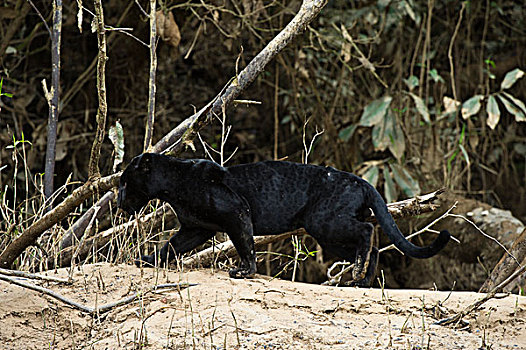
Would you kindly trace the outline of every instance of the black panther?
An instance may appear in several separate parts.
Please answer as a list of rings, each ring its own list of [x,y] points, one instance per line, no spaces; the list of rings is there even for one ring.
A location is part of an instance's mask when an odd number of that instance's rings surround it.
[[[176,212],[181,225],[180,229],[163,247],[158,256],[148,255],[140,257],[143,262],[154,266],[157,261],[162,265],[177,255],[191,250],[214,236],[217,231],[226,232],[233,243],[241,259],[241,267],[230,270],[230,276],[235,278],[252,276],[256,271],[256,266],[253,236],[278,234],[301,228],[314,237],[324,250],[340,258],[354,263],[352,275],[355,285],[369,286],[375,276],[378,254],[378,250],[371,244],[373,225],[365,221],[372,209],[381,228],[398,249],[412,258],[428,258],[434,256],[446,245],[450,238],[449,231],[442,231],[430,246],[422,247],[415,246],[402,235],[389,212],[383,199],[374,187],[356,175],[329,167],[300,164],[282,161],[269,161],[225,167],[208,160],[190,159],[186,160],[158,154],[146,153],[134,158],[124,171],[120,179],[118,199],[118,206],[129,213],[138,212],[150,199],[158,199],[168,202]]]

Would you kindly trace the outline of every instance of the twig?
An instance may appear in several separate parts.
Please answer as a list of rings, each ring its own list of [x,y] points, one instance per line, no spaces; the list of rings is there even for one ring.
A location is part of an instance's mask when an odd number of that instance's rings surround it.
[[[360,57],[359,60],[365,68],[369,70],[373,75],[386,89],[390,87],[384,82],[382,78],[376,73],[374,65],[370,63],[370,62],[355,43],[352,37],[348,32],[343,23],[340,28],[343,38],[347,40],[358,53]],[[337,27],[333,22],[333,26],[337,31],[338,29]]]
[[[101,208],[97,206],[94,207],[94,213],[85,231],[81,238],[77,248],[72,256],[71,260],[71,265],[69,279],[72,280],[73,278],[74,267],[74,263],[79,253],[83,247],[87,233],[89,232],[94,222],[98,212]]]
[[[47,288],[31,284],[0,274],[0,279],[12,284],[25,288],[36,291],[54,298],[72,307],[89,314],[98,314],[106,312],[116,307],[130,303],[140,296],[159,289],[176,288],[187,288],[198,284],[180,283],[163,284],[151,287],[143,292],[140,291],[120,300],[113,302],[94,308],[83,305],[69,299]]]
[[[340,282],[343,275],[351,270],[354,266],[354,264],[349,262],[343,261],[336,261],[332,266],[328,268],[327,273],[327,275],[328,281],[323,283],[332,286],[337,286]],[[337,273],[334,275],[332,275],[333,270],[339,266],[343,266],[342,270]]]
[[[501,243],[495,238],[487,234],[483,231],[473,222],[465,217],[461,215],[455,214],[448,214],[448,216],[459,218],[463,219],[474,227],[484,236],[492,240],[496,243],[516,262],[517,266],[520,266],[520,263],[514,255],[510,253],[508,249]]]
[[[27,0],[27,1],[35,11],[41,20],[49,34],[50,38],[53,39],[53,35],[45,19],[41,13],[31,0]],[[55,6],[55,3],[52,4]]]
[[[456,88],[454,71],[454,67],[452,51],[455,40],[459,30],[466,4],[466,2],[462,2],[461,9],[460,8],[459,18],[455,27],[454,33],[453,33],[448,50],[448,56],[450,68],[450,74],[451,84],[454,100],[457,101],[457,95]]]
[[[149,17],[148,13],[145,11],[138,1],[139,0],[135,0],[136,5],[138,6],[140,11],[141,11],[144,16]]]
[[[131,28],[117,28],[110,26],[106,26],[105,29],[107,31],[112,31],[127,35],[141,44],[146,47],[149,47],[149,45],[134,35],[128,32],[127,30],[134,30]]]
[[[94,139],[89,162],[89,174],[88,178],[92,180],[100,177],[100,173],[98,164],[100,156],[100,150],[104,140],[107,109],[106,97],[105,74],[105,64],[108,58],[107,56],[106,37],[104,25],[104,17],[102,4],[102,0],[94,0],[95,11],[96,15],[94,20],[96,25],[97,32],[98,46],[97,77],[97,87],[99,104],[96,117],[97,125],[96,135]]]
[[[0,274],[8,276],[13,276],[26,278],[31,279],[36,279],[46,281],[61,283],[67,284],[71,284],[72,282],[70,280],[53,277],[42,275],[35,274],[23,271],[15,270],[9,270],[0,268]]]
[[[495,297],[498,291],[505,287],[510,283],[517,277],[526,271],[526,263],[517,270],[510,276],[505,280],[496,286],[488,293],[482,298],[473,303],[460,312],[451,317],[439,320],[434,324],[441,325],[448,325],[454,323],[458,323],[462,321],[462,318],[466,316],[472,312],[476,310],[483,304],[489,300]]]

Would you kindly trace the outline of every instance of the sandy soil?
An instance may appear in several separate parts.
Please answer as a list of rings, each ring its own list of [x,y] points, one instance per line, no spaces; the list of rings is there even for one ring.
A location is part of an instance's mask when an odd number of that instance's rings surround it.
[[[459,292],[454,293],[419,290],[384,290],[329,287],[284,281],[261,276],[250,280],[231,280],[224,271],[213,272],[209,269],[185,272],[145,270],[123,265],[96,264],[84,266],[74,274],[75,282],[71,287],[48,282],[40,284],[75,301],[90,306],[100,305],[121,299],[135,290],[145,290],[156,284],[180,282],[199,284],[179,291],[173,289],[145,294],[134,302],[117,308],[98,318],[86,315],[51,298],[29,290],[0,281],[0,349],[132,349],[136,348],[157,349],[386,349],[480,349],[526,349],[526,297],[510,296],[489,301],[475,314],[464,318],[470,323],[461,329],[434,325],[435,320],[460,310],[483,295],[475,293]],[[66,270],[46,273],[51,276],[67,276]]]

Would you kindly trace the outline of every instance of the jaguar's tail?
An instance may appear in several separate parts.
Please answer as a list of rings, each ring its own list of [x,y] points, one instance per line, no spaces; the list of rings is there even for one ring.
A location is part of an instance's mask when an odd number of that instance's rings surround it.
[[[405,254],[414,258],[428,258],[433,256],[446,246],[446,245],[450,239],[450,233],[446,230],[441,231],[438,237],[429,246],[421,247],[415,245],[410,242],[402,235],[393,218],[389,212],[383,199],[376,189],[371,185],[365,181],[367,183],[369,190],[366,196],[367,200],[367,204],[373,211],[377,221],[382,229],[389,238],[393,244]]]

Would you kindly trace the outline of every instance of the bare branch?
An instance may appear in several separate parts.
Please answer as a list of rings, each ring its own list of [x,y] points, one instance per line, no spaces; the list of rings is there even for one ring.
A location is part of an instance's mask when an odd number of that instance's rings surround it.
[[[69,299],[47,288],[17,280],[17,279],[0,274],[0,280],[2,280],[21,287],[36,291],[60,301],[69,306],[89,314],[98,314],[106,312],[116,307],[131,303],[138,297],[147,293],[161,289],[174,288],[182,289],[197,285],[198,284],[180,283],[176,283],[162,284],[151,287],[144,291],[138,291],[127,297],[117,301],[113,302],[94,308],[83,305]]]
[[[150,40],[149,45],[150,59],[149,82],[148,112],[144,144],[144,152],[148,151],[151,146],[153,135],[153,130],[155,118],[155,105],[156,83],[156,72],[157,66],[156,45],[156,0],[150,0],[150,13],[149,17],[150,21]]]
[[[54,173],[56,149],[57,131],[57,127],[59,111],[60,77],[60,52],[61,40],[62,18],[62,0],[53,0],[53,31],[51,35],[52,48],[51,53],[52,70],[51,75],[51,89],[48,101],[49,109],[47,143],[45,161],[44,188],[44,192],[47,203],[46,211],[50,209],[53,201],[49,201],[54,191]]]
[[[97,120],[97,129],[91,152],[89,164],[89,174],[88,178],[91,180],[100,177],[100,173],[98,163],[100,155],[100,151],[105,135],[105,128],[107,111],[105,77],[105,64],[107,60],[106,33],[105,35],[103,8],[101,0],[94,0],[96,15],[94,20],[96,24],[98,44],[97,80],[97,85],[99,104],[96,120]]]
[[[67,279],[63,279],[59,278],[36,274],[31,273],[23,271],[13,270],[9,270],[0,268],[0,274],[9,276],[13,276],[26,278],[31,279],[36,279],[40,280],[60,283],[67,284],[71,284],[71,281]]]

